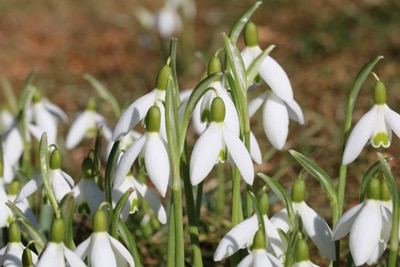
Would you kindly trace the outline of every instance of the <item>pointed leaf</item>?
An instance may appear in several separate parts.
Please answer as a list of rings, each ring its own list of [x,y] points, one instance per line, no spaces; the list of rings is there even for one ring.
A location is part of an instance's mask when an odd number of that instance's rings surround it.
[[[229,35],[232,41],[236,43],[241,32],[245,26],[246,24],[250,19],[250,18],[257,9],[262,3],[262,1],[257,1],[245,11],[243,13],[236,21],[233,26]]]
[[[119,223],[120,215],[125,204],[129,197],[129,196],[134,190],[133,188],[129,188],[122,196],[117,203],[113,211],[113,215],[111,225],[111,230],[110,234],[115,238],[118,238],[118,227]]]
[[[240,95],[244,95],[247,90],[247,84],[246,71],[243,60],[239,51],[236,45],[227,35],[223,34],[224,40],[224,47],[227,58],[227,69],[232,71],[235,83],[234,85],[230,84],[234,91],[236,89]]]
[[[73,228],[73,220],[75,204],[75,200],[73,194],[70,193],[65,195],[61,201],[60,205],[60,209],[65,223],[65,230],[64,243],[69,249],[74,250],[75,250],[76,246],[73,239],[73,233],[74,235]]]

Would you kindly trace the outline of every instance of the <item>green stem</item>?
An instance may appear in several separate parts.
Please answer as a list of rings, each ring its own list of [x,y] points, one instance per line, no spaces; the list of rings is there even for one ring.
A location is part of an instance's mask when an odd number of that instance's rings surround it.
[[[168,241],[167,260],[167,267],[174,267],[175,265],[175,224],[174,207],[173,209],[174,204],[172,203],[170,207],[171,207],[169,214],[168,225]]]
[[[219,220],[223,215],[223,214],[225,206],[225,180],[224,165],[222,164],[217,164],[217,182],[218,180],[217,189],[217,193],[216,202],[217,200],[216,207],[216,214],[215,212],[216,218],[214,219]]]
[[[232,206],[232,227],[233,227],[240,223],[243,219],[242,203],[241,199],[240,188],[241,187],[240,180],[241,179],[239,170],[235,166],[232,170],[233,189],[232,196],[233,201]]]

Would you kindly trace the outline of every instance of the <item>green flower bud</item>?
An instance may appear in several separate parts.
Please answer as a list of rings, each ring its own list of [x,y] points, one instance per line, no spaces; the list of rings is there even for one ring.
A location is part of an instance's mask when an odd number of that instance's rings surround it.
[[[145,121],[147,132],[159,132],[160,128],[161,120],[161,114],[160,110],[158,106],[154,105],[148,111],[146,116]]]
[[[386,88],[383,82],[379,81],[376,81],[374,87],[374,100],[375,104],[380,105],[382,105],[386,103],[387,99]]]
[[[390,191],[388,187],[387,183],[385,179],[381,179],[380,182],[381,186],[380,187],[380,200],[383,201],[389,201],[391,200],[391,196]]]
[[[95,111],[96,109],[96,102],[94,97],[92,97],[88,100],[86,109],[88,110]]]
[[[22,261],[23,267],[33,267],[34,265],[33,266],[32,255],[30,249],[26,247],[23,252],[22,257]]]
[[[65,224],[63,219],[61,218],[55,218],[52,224],[50,237],[50,241],[56,243],[62,243],[64,238],[65,230]]]
[[[20,243],[21,241],[21,231],[19,226],[18,223],[14,222],[11,222],[8,229],[9,241],[11,243]]]
[[[381,195],[381,185],[379,180],[377,176],[373,176],[370,180],[367,186],[367,199],[379,200]]]
[[[8,190],[8,194],[11,195],[17,195],[22,186],[21,182],[15,179],[9,184]]]
[[[259,199],[260,212],[262,215],[267,214],[269,207],[269,199],[268,194],[263,192],[263,194],[261,196],[260,201]]]
[[[55,148],[51,154],[49,162],[49,168],[53,170],[56,170],[61,168],[61,154],[58,148]]]
[[[170,77],[172,72],[170,66],[166,65],[164,65],[159,72],[157,76],[156,83],[156,88],[159,90],[166,90],[169,78]]]
[[[256,25],[252,22],[250,21],[245,25],[244,32],[244,37],[245,45],[248,47],[252,47],[258,45],[258,33]]]
[[[95,233],[102,232],[106,232],[107,226],[107,220],[105,211],[101,209],[97,209],[94,214],[93,221],[93,230]]]
[[[252,249],[265,249],[266,241],[266,237],[262,231],[260,230],[258,230],[255,235],[253,239]]]
[[[82,177],[87,178],[92,178],[94,174],[94,165],[93,160],[89,157],[85,157],[82,163]]]
[[[213,56],[210,60],[208,64],[207,72],[209,76],[210,75],[220,72],[221,72],[222,69],[220,60],[217,56]]]
[[[223,122],[225,118],[225,113],[226,113],[225,109],[225,105],[223,100],[219,97],[215,97],[213,100],[211,107],[211,121],[219,122]]]
[[[37,103],[41,101],[41,94],[39,90],[35,90],[34,94],[32,98],[32,102],[35,103]]]
[[[299,239],[296,244],[295,249],[295,261],[297,262],[308,261],[309,259],[309,248],[307,243],[306,240],[302,239]]]
[[[305,198],[305,191],[306,193],[305,183],[303,179],[299,177],[295,180],[293,185],[291,194],[292,200],[293,202],[298,203],[303,202]]]

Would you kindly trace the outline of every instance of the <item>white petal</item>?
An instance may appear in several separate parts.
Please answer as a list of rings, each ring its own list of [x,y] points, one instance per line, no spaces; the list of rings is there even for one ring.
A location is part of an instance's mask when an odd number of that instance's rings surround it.
[[[89,126],[90,116],[89,112],[87,111],[83,111],[76,116],[70,128],[66,138],[66,147],[67,149],[71,149],[75,147],[84,137]]]
[[[343,215],[337,222],[333,230],[332,235],[332,240],[337,240],[341,239],[349,233],[352,226],[363,206],[363,203],[360,203],[349,210],[343,214]]]
[[[70,266],[79,267],[85,267],[86,265],[79,257],[79,256],[74,253],[74,252],[69,249],[63,244],[62,245],[64,253],[64,256],[66,260]]]
[[[353,257],[354,263],[358,266],[364,264],[369,258],[371,254],[379,243],[382,227],[382,221],[380,215],[379,204],[374,200],[369,200],[367,199],[362,209],[355,220],[351,229],[350,236],[350,250]]]
[[[286,233],[288,232],[290,228],[287,211],[286,208],[284,208],[277,213],[272,216],[270,220],[276,229],[280,229],[284,232]]]
[[[88,256],[88,261],[90,266],[98,266],[117,267],[117,262],[113,250],[112,250],[110,241],[106,232],[99,232],[93,234],[91,246],[91,250]]]
[[[145,163],[147,173],[159,193],[164,197],[165,197],[170,177],[170,167],[169,156],[165,144],[161,138],[160,134],[156,133],[146,133],[147,137],[147,140],[143,148],[143,155]]]
[[[277,95],[271,92],[265,102],[263,110],[263,122],[264,130],[269,140],[274,147],[281,150],[284,146],[288,135],[288,131],[289,119],[288,112],[286,107],[282,101]]]
[[[143,196],[146,200],[150,206],[155,212],[160,223],[165,224],[167,221],[167,215],[164,207],[156,194],[144,184],[138,181],[134,180],[135,187],[141,196]]]
[[[122,262],[123,263],[125,267],[125,264],[128,263],[128,266],[135,266],[132,256],[128,250],[116,239],[111,236],[108,235],[109,239],[110,239],[113,251],[116,257],[118,264],[119,262],[118,266],[122,266]]]
[[[386,105],[385,106],[385,117],[390,127],[399,138],[400,136],[400,114],[399,114],[391,109]]]
[[[287,246],[287,244],[284,244],[283,240],[281,238],[279,233],[274,225],[268,218],[265,214],[263,217],[264,218],[264,222],[267,238],[267,249],[269,252],[271,248],[272,249],[277,257],[279,258],[284,255],[284,252],[286,252]]]
[[[224,127],[222,134],[227,147],[227,149],[234,162],[237,166],[246,183],[252,185],[254,180],[254,169],[250,155],[246,148],[241,140],[226,127]]]
[[[292,102],[285,102],[285,104],[288,109],[288,113],[290,118],[300,124],[304,124],[304,117],[301,109],[297,102],[294,100],[290,101]]]
[[[36,267],[43,267],[56,266],[63,267],[65,266],[65,262],[63,250],[61,243],[59,244],[53,242],[49,242],[44,249],[38,260]]]
[[[36,114],[35,119],[36,125],[40,128],[42,132],[46,132],[47,134],[48,140],[48,144],[54,144],[56,143],[57,135],[57,120],[53,117],[51,113],[49,113],[42,105],[42,108],[36,109]]]
[[[252,242],[255,234],[258,229],[258,220],[256,215],[253,215],[247,219],[246,219],[237,225],[233,228],[223,237],[218,246],[214,254],[214,261],[220,261],[232,255],[240,249],[250,245]]]
[[[101,124],[103,128],[103,135],[104,137],[107,141],[111,140],[112,134],[111,128],[109,126],[105,118],[101,115],[97,113],[96,113],[94,117],[95,119],[96,125],[98,128]]]
[[[54,117],[61,121],[66,122],[67,122],[68,119],[66,114],[62,109],[50,102],[46,100],[42,101],[42,102],[44,106],[53,116]]]
[[[88,236],[90,237],[88,238],[78,245],[78,246],[74,251],[74,253],[80,257],[81,259],[85,259],[86,258],[88,254],[90,249],[90,245],[92,236]]]
[[[249,47],[245,47],[241,52],[242,59],[246,69],[250,66],[252,62],[257,55],[254,56],[252,52],[251,54],[251,47],[249,50]],[[259,52],[261,53],[261,48]]]
[[[90,209],[91,214],[93,214],[95,210],[99,208],[100,204],[105,201],[105,197],[103,193],[94,181],[93,179],[87,179],[89,180],[85,191],[86,200]]]
[[[261,150],[259,146],[258,142],[253,132],[251,130],[250,132],[250,151],[251,157],[257,164],[261,164],[262,162],[262,155]]]
[[[73,184],[70,184],[70,181],[65,179],[64,178],[62,174],[60,169],[56,170],[49,170],[49,174],[51,178],[51,186],[53,190],[56,200],[56,201],[60,203],[63,197],[71,191],[73,187]]]
[[[16,196],[15,202],[19,202],[32,194],[39,189],[39,188],[43,183],[43,181],[41,175],[38,175],[28,182],[22,187],[18,193],[17,198]]]
[[[271,267],[273,266],[269,258],[266,250],[262,249],[254,249],[252,252],[254,256],[253,257],[253,267]]]
[[[320,216],[304,202],[299,203],[300,207],[300,215],[302,219],[304,227],[307,233],[314,243],[324,256],[329,259],[334,260],[336,256],[335,251],[335,244],[331,237],[332,233],[330,228],[323,218]]]
[[[241,262],[236,266],[239,267],[250,267],[254,266],[252,265],[254,260],[254,256],[253,253],[250,253],[250,254],[246,256],[246,257],[241,260]]]
[[[360,153],[363,148],[372,134],[376,123],[377,117],[377,107],[375,104],[370,111],[365,114],[355,126],[349,137],[344,151],[342,164],[348,164],[354,161]]]
[[[156,92],[154,88],[151,92],[141,97],[132,103],[125,111],[121,116],[118,121],[114,129],[112,140],[116,141],[126,134],[139,122],[145,117],[149,108],[153,105],[155,98]]]
[[[113,186],[114,188],[118,188],[122,183],[137,157],[141,151],[146,141],[146,135],[144,135],[135,141],[123,155],[120,160],[116,169],[115,173],[115,177],[113,182]]]
[[[252,117],[258,109],[259,109],[266,99],[268,95],[268,92],[264,92],[253,99],[248,103],[249,115],[249,117]]]
[[[198,139],[193,149],[190,162],[190,178],[192,185],[196,185],[203,181],[210,172],[217,161],[219,157],[223,144],[221,131],[221,127],[216,123],[212,122],[202,135]]]

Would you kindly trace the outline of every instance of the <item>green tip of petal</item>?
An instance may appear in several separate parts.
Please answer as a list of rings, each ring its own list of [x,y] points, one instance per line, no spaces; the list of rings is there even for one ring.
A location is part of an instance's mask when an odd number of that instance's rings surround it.
[[[102,232],[106,232],[107,226],[107,219],[105,211],[101,209],[97,209],[94,214],[93,221],[93,230],[95,233]]]
[[[368,184],[367,191],[367,197],[368,199],[379,200],[381,196],[381,184],[379,179],[375,176],[373,177],[372,177]]]
[[[386,103],[387,99],[386,88],[383,82],[381,81],[376,81],[374,87],[374,100],[375,104],[380,105],[382,105]]]
[[[61,167],[61,154],[59,150],[57,148],[51,153],[50,160],[49,168],[53,170],[60,169]]]
[[[211,75],[216,73],[221,72],[222,68],[221,66],[221,62],[219,58],[217,56],[213,56],[210,60],[208,64],[208,68],[207,71],[208,75]],[[219,81],[221,78],[222,77],[218,77]]]
[[[305,187],[305,183],[303,179],[299,178],[297,178],[294,182],[293,186],[292,187],[291,198],[292,196],[292,201],[296,203],[300,203],[304,201],[305,197],[306,188]]]
[[[63,242],[65,231],[65,224],[63,219],[61,218],[55,218],[52,225],[51,231],[51,235],[50,240],[55,243],[59,243]]]
[[[256,25],[253,22],[249,21],[246,25],[244,29],[244,37],[245,45],[248,47],[252,47],[258,45],[258,34]]]
[[[18,223],[14,222],[12,222],[9,226],[8,230],[9,238],[9,242],[16,243],[20,243],[21,241],[21,231],[19,226]]]
[[[223,122],[225,118],[225,106],[224,101],[219,97],[215,97],[213,101],[211,107],[211,120],[217,122]]]
[[[376,134],[375,134],[373,138],[372,146],[376,148],[382,146],[386,148],[390,146],[390,142],[388,134],[385,132],[380,132]]]
[[[94,175],[94,164],[92,159],[88,157],[87,157],[83,160],[82,165],[82,176],[85,178],[92,178]]]
[[[172,72],[170,66],[166,65],[164,65],[159,72],[157,76],[156,83],[156,88],[159,90],[166,90],[169,78],[170,77]]]
[[[296,244],[295,251],[295,256],[296,262],[308,261],[309,259],[309,248],[307,243],[306,240],[303,239],[299,239]]]
[[[258,230],[255,235],[253,239],[253,244],[252,249],[263,249],[267,248],[265,246],[266,242],[266,238],[264,234],[261,230]]]
[[[146,126],[147,132],[159,132],[160,128],[161,120],[161,114],[160,110],[158,106],[154,105],[149,109],[147,113],[145,122]]]

